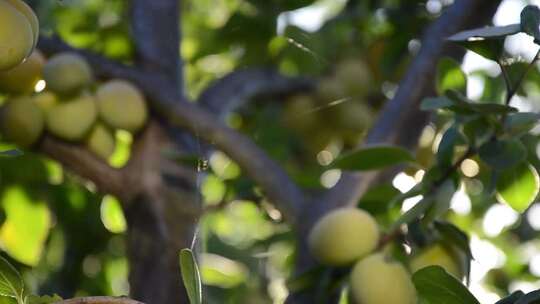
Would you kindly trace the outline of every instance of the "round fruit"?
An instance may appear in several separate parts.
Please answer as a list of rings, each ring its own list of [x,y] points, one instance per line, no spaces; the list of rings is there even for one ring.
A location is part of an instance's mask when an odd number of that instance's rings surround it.
[[[329,213],[319,220],[312,229],[309,235],[308,241],[310,250],[313,256],[320,262],[327,265],[340,266],[349,264],[368,254],[376,248],[379,238],[379,231],[378,226],[374,218],[368,212],[353,208],[340,208]]]
[[[346,93],[343,85],[338,79],[334,78],[326,77],[321,80],[318,84],[317,90],[317,94],[321,101],[326,105],[333,102],[337,102],[344,98],[348,97]]]
[[[410,262],[411,271],[415,272],[425,267],[434,265],[439,266],[443,268],[450,274],[459,279],[463,278],[463,273],[461,269],[460,264],[455,256],[452,251],[439,244],[435,244],[423,250],[414,256],[413,257]]]
[[[369,69],[365,63],[361,60],[355,59],[349,59],[344,61],[339,64],[336,70],[336,78],[343,86],[347,95],[362,96],[369,90],[370,86],[370,74]]]
[[[44,118],[41,109],[34,103],[30,97],[23,96],[25,97],[19,97],[9,101],[3,109],[2,116],[2,130],[4,135],[10,140],[22,147],[29,147],[39,139],[44,127]]]
[[[136,131],[143,127],[147,119],[148,114],[144,96],[137,87],[126,81],[120,80],[112,80],[99,87],[96,94],[98,105],[99,114],[102,120],[110,126],[114,128],[123,129],[132,132]]]
[[[39,23],[38,19],[36,15],[30,6],[23,1],[21,0],[6,0],[9,2],[22,14],[25,16],[31,27],[33,34],[33,47],[34,49],[37,44],[39,36]]]
[[[36,84],[41,77],[41,73],[45,60],[43,56],[39,50],[34,50],[34,51],[27,60],[11,69],[4,71],[0,71],[0,91],[13,94],[24,94],[33,92]]]
[[[8,70],[20,64],[29,56],[32,51],[34,43],[34,34],[30,23],[25,15],[23,14],[7,0],[0,0],[0,70]]]
[[[50,108],[46,115],[46,125],[49,131],[56,136],[63,139],[73,141],[81,140],[87,135],[97,118],[97,112],[94,99],[90,96],[80,96],[64,103],[60,103]]]
[[[417,298],[416,291],[409,274],[403,265],[388,258],[381,254],[374,254],[365,258],[356,264],[352,271],[350,279],[350,286],[353,297],[358,303],[365,304],[417,304]]]
[[[74,53],[60,53],[50,58],[48,62],[45,65],[43,71],[43,76],[49,89],[59,94],[74,94],[90,84],[93,80],[93,76],[91,68],[85,59],[79,55]]]
[[[54,106],[58,103],[58,99],[56,95],[53,93],[48,91],[44,91],[37,94],[32,97],[33,100],[44,113],[46,113]]]
[[[100,123],[95,125],[86,141],[86,145],[93,153],[102,158],[106,160],[112,155],[115,149],[115,139],[114,135],[107,127]]]

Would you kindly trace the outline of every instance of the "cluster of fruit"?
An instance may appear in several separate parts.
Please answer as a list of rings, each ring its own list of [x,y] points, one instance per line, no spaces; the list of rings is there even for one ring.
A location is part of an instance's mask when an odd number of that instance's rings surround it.
[[[357,303],[368,304],[417,304],[417,297],[415,288],[412,282],[410,273],[431,265],[441,266],[449,273],[459,279],[463,278],[463,271],[458,258],[451,249],[437,243],[431,245],[410,256],[410,264],[405,266],[401,263],[392,259],[383,249],[379,253],[380,232],[377,222],[369,213],[355,208],[343,208],[328,213],[315,224],[310,233],[308,240],[311,254],[322,264],[339,267],[353,265],[349,281],[352,299]],[[389,293],[388,286],[392,286]]]
[[[74,53],[60,53],[46,60],[37,48],[24,62],[10,69],[0,71],[0,90],[8,96],[2,108],[2,134],[9,140],[22,147],[28,147],[37,142],[45,131],[59,138],[70,142],[84,143],[95,155],[108,160],[115,148],[114,130],[120,129],[135,133],[144,126],[148,115],[146,102],[143,95],[137,87],[124,80],[112,80],[99,84],[95,83],[91,67],[84,58]],[[43,79],[46,90],[34,94],[34,88],[40,79]]]
[[[366,64],[358,59],[348,59],[338,63],[334,72],[320,79],[317,90],[312,94],[295,95],[290,98],[284,111],[284,123],[303,138],[307,147],[311,150],[318,152],[323,149],[334,140],[338,140],[349,146],[356,146],[363,137],[366,131],[370,127],[375,116],[373,108],[367,103],[366,99],[371,87],[371,74]]]

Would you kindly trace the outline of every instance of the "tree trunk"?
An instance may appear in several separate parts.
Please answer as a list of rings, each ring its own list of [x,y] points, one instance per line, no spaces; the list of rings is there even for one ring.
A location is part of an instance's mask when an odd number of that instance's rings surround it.
[[[183,212],[179,207],[192,204],[193,202],[180,201],[176,195],[168,197],[162,195],[157,201],[145,195],[137,198],[126,209],[126,215],[128,226],[127,244],[130,270],[129,278],[131,297],[135,299],[146,303],[173,304],[189,304],[186,292],[183,286],[179,264],[179,251],[184,248],[191,248],[196,230],[198,216]]]

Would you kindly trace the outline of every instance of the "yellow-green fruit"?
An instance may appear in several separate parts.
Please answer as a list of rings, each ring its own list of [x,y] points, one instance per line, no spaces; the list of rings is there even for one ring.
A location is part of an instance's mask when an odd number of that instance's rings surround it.
[[[344,61],[339,64],[336,70],[336,79],[341,83],[345,90],[346,94],[356,96],[361,96],[365,94],[370,88],[370,79],[371,77],[368,66],[361,60],[355,59],[349,59]]]
[[[44,128],[44,118],[41,109],[34,103],[30,97],[23,96],[25,97],[19,97],[9,101],[3,109],[2,116],[2,130],[4,135],[11,141],[22,147],[26,147],[30,146],[38,140]]]
[[[136,131],[143,127],[147,119],[148,113],[146,103],[143,95],[137,87],[126,81],[120,80],[112,80],[100,86],[96,93],[100,118],[111,127],[126,130],[132,132]]]
[[[114,135],[107,127],[99,123],[95,125],[87,139],[86,142],[87,147],[95,154],[100,157],[106,160],[112,155],[115,149],[115,139]]]
[[[287,101],[287,104],[284,110],[284,114],[283,116],[286,126],[299,133],[308,132],[312,132],[315,130],[313,128],[317,125],[318,121],[317,111],[315,111],[317,107],[312,97],[308,95],[299,95],[294,97]]]
[[[44,91],[37,94],[32,97],[33,100],[44,113],[46,113],[58,103],[58,99],[56,95],[53,93],[48,91]]]
[[[40,78],[45,59],[39,50],[34,50],[34,51],[27,60],[11,69],[4,71],[0,71],[0,91],[13,94],[24,94],[33,92],[36,84]]]
[[[93,76],[91,68],[84,58],[74,53],[60,53],[50,58],[48,62],[45,65],[43,71],[43,76],[48,88],[56,93],[65,95],[77,93],[79,91],[90,84],[93,80]]]
[[[350,285],[352,294],[357,303],[362,304],[417,304],[417,299],[416,290],[406,269],[402,265],[379,253],[368,256],[357,263],[352,270],[350,280]]]
[[[97,111],[94,98],[90,96],[80,96],[66,102],[60,103],[52,107],[46,114],[46,125],[48,130],[54,135],[60,138],[71,141],[81,140],[87,135],[97,118]]]
[[[413,257],[410,262],[410,267],[412,272],[415,272],[425,267],[434,265],[439,266],[443,268],[450,274],[459,279],[461,279],[463,276],[460,265],[455,257],[453,253],[440,244],[436,244],[429,247],[423,250],[414,256]]]
[[[368,213],[359,209],[353,208],[340,208],[329,213],[319,220],[312,229],[309,235],[308,241],[311,254],[320,262],[324,264],[336,266],[347,265],[368,254],[376,248],[379,240],[379,231],[378,226],[374,218]]]
[[[24,1],[20,0],[6,0],[9,2],[22,14],[26,17],[31,27],[33,34],[33,47],[34,49],[37,44],[39,36],[39,21],[36,15],[30,6],[25,3]]]
[[[0,70],[8,70],[20,64],[29,56],[32,51],[34,43],[34,35],[31,24],[29,22],[26,16],[23,14],[7,0],[0,0]]]
[[[348,97],[345,92],[345,89],[343,85],[338,79],[334,78],[326,77],[321,80],[318,84],[317,90],[317,94],[325,106],[333,102],[338,102],[347,97]]]

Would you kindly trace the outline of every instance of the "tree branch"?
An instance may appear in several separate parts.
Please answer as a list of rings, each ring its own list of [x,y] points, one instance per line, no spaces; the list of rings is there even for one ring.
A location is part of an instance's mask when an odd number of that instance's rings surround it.
[[[89,60],[97,74],[107,78],[112,77],[119,77],[129,80],[139,87],[145,94],[152,109],[171,125],[187,129],[192,134],[215,146],[227,154],[238,163],[244,172],[260,185],[269,198],[282,213],[287,221],[294,225],[300,213],[302,205],[306,198],[300,188],[295,184],[281,167],[247,137],[230,128],[215,116],[197,105],[186,101],[178,97],[177,93],[157,74],[142,72],[140,70],[113,63],[102,57],[89,52],[71,47],[60,41],[58,46],[51,45],[45,38],[42,44],[47,54],[62,51],[71,51],[79,53]]]
[[[445,38],[469,25],[471,19],[476,23],[485,20],[476,16],[480,12],[486,12],[487,16],[491,17],[501,1],[481,0],[457,0],[452,6],[447,9],[443,15],[428,28],[422,41],[422,48],[409,68],[407,73],[401,83],[395,97],[386,104],[374,126],[369,133],[365,142],[367,146],[380,143],[395,144],[404,130],[407,130],[406,123],[411,114],[417,111],[418,106],[422,99],[427,96],[433,86],[433,81],[437,61],[443,53],[447,45]],[[361,174],[357,173],[345,173],[338,184],[324,196],[327,208],[331,208],[354,204],[366,190],[367,186],[378,175],[374,173]]]
[[[121,170],[113,168],[86,149],[80,145],[68,143],[57,139],[48,135],[42,141],[38,149],[50,157],[59,162],[80,176],[88,179],[95,183],[100,192],[113,194],[122,200],[126,195],[128,190],[124,186]]]
[[[302,204],[306,196],[281,167],[247,137],[230,128],[210,113],[191,103],[180,104],[162,99],[154,99],[155,110],[168,120],[172,125],[186,128],[194,135],[217,147],[238,163],[242,170],[260,186],[268,197],[282,213],[289,223],[294,224],[300,213]]]
[[[100,296],[95,297],[86,297],[70,299],[61,301],[55,302],[55,304],[144,304],[144,303],[124,297],[114,297]]]
[[[207,109],[211,112],[223,118],[228,113],[236,109],[255,97],[263,95],[278,95],[291,94],[310,90],[314,88],[314,83],[306,78],[298,78],[285,76],[274,70],[270,69],[261,69],[254,68],[238,70],[233,72],[220,79],[208,87],[199,97],[198,104]]]
[[[180,52],[180,0],[131,0],[131,24],[132,36],[137,47],[138,65],[148,71],[154,71],[164,73],[174,88],[180,88],[182,82]]]

